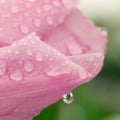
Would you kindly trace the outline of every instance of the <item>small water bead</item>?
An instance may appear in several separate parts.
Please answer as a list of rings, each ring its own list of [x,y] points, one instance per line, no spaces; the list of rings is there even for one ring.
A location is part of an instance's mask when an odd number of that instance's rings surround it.
[[[72,70],[72,69],[66,66],[61,65],[58,63],[52,63],[45,68],[44,69],[44,73],[45,71],[46,75],[51,76],[58,76],[64,74],[71,74]],[[52,59],[52,61],[53,61],[53,60]]]
[[[28,34],[30,30],[26,25],[21,25],[20,27],[20,31],[24,34]]]
[[[13,6],[11,9],[11,10],[13,13],[17,13],[19,10],[20,9],[16,6]]]
[[[34,25],[37,27],[39,27],[41,23],[40,19],[35,19],[34,21]]]
[[[71,92],[66,94],[63,96],[63,99],[64,103],[69,104],[71,104],[73,102],[74,98],[73,93]]]
[[[36,55],[36,60],[38,61],[42,61],[43,59],[43,57],[41,53],[39,51]]]
[[[34,66],[33,62],[32,62],[28,60],[26,63],[25,61],[24,68],[27,72],[29,72],[33,71],[34,67]]]
[[[18,69],[18,70],[13,71],[10,75],[10,79],[18,81],[23,79],[23,75],[22,71]]]
[[[4,75],[6,71],[7,67],[6,62],[4,60],[0,60],[0,75]]]
[[[14,52],[14,53],[18,55],[20,52],[17,48]]]
[[[33,52],[32,54],[32,50],[29,49],[26,51],[27,55],[32,56]]]

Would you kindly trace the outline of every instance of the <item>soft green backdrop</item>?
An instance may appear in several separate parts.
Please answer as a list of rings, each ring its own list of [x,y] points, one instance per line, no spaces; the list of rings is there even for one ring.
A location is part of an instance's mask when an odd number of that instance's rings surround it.
[[[43,110],[41,114],[33,119],[34,120],[120,120],[120,12],[119,14],[120,8],[120,1],[118,0],[105,0],[107,1],[99,0],[82,0],[85,2],[81,2],[80,8],[95,22],[97,26],[103,26],[107,28],[108,32],[109,44],[108,43],[107,53],[104,66],[102,71],[101,72],[94,80],[89,83],[87,83],[78,87],[78,88],[73,91],[75,99],[73,103],[69,105],[64,104],[62,100],[53,105],[52,105],[44,110]]]

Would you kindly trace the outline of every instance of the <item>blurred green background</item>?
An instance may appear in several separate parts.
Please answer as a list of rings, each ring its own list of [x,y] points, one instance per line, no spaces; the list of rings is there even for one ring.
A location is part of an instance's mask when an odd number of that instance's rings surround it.
[[[120,0],[81,0],[81,2],[79,6],[78,7],[98,26],[105,27],[108,31],[108,37],[109,41],[107,49],[107,53],[104,66],[100,74],[93,80],[89,83],[87,83],[78,87],[78,88],[73,91],[75,100],[72,104],[68,105],[67,105],[61,100],[55,104],[42,111],[40,115],[34,118],[34,120],[120,120]]]

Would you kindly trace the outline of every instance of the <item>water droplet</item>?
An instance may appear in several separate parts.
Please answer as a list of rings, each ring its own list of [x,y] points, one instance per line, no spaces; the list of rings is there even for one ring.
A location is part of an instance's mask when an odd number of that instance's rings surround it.
[[[71,68],[60,65],[57,63],[53,63],[55,64],[51,64],[44,68],[44,73],[45,71],[46,75],[51,76],[58,76],[62,74],[70,74],[72,72]]]
[[[35,19],[34,21],[34,25],[37,27],[39,27],[41,23],[40,19]]]
[[[43,57],[41,53],[37,53],[36,56],[36,60],[38,61],[42,61],[43,59]]]
[[[22,74],[21,69],[20,71],[19,69],[14,71],[10,74],[10,78],[13,80],[14,80],[18,81],[23,79],[23,72]]]
[[[102,27],[98,27],[99,30],[100,28],[100,30],[104,36],[107,36],[108,35],[107,30],[106,28]]]
[[[0,60],[0,75],[4,75],[6,71],[6,66],[7,66],[5,61],[4,60]]]
[[[11,53],[11,49],[8,49],[7,52],[10,53]]]
[[[31,56],[33,53],[31,52],[33,51],[29,49],[26,51],[27,55]]]
[[[47,22],[50,26],[51,25],[53,24],[53,20],[52,17],[48,16],[47,18]]]
[[[29,61],[26,61],[24,65],[24,69],[28,72],[29,72],[33,71],[34,67],[34,65],[31,61],[27,60]]]
[[[64,103],[69,104],[71,104],[73,102],[74,98],[73,93],[71,92],[69,93],[64,95],[63,98]]]
[[[30,30],[29,29],[26,25],[21,25],[20,28],[21,32],[25,34],[28,34]]]
[[[14,52],[14,53],[18,55],[20,52],[17,48]]]
[[[48,4],[47,6],[47,4],[43,6],[43,8],[45,11],[49,11],[51,8],[52,7]]]
[[[36,11],[38,14],[38,16],[41,12],[41,9],[38,7],[37,6]]]
[[[17,13],[19,10],[20,9],[16,6],[13,6],[11,9],[11,10],[13,13]]]

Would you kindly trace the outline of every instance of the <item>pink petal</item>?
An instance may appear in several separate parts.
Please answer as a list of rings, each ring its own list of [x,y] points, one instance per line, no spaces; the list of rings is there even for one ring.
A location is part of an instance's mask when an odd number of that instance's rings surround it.
[[[69,3],[68,0],[54,0],[56,1],[50,0],[10,0],[6,0],[4,1],[0,1],[0,38],[1,46],[6,45],[10,43],[14,40],[19,39],[32,32],[35,31],[41,35],[42,35],[48,31],[50,29],[51,29],[59,23],[63,21],[65,16],[74,8],[76,1],[77,0],[69,0]]]
[[[72,90],[79,85],[90,80],[99,73],[102,67],[106,44],[106,36],[101,33],[90,21],[77,10],[74,10],[70,13],[75,4],[72,4],[77,0],[70,0],[68,5],[68,0],[56,0],[57,2],[53,4],[52,0],[46,0],[47,3],[43,0],[38,0],[35,2],[28,2],[23,0],[19,1],[12,1],[6,0],[6,3],[0,3],[0,43],[1,48],[0,49],[0,120],[27,120],[32,118],[32,116],[38,113],[44,108],[60,99],[64,94]],[[33,33],[28,35],[28,34],[34,31],[41,37],[43,41],[42,41]],[[46,8],[46,4],[50,5],[53,10],[48,10],[48,5]],[[41,13],[37,13],[41,9],[42,9]],[[12,42],[17,39],[18,41]],[[28,36],[24,38],[23,37],[27,35]],[[65,21],[62,23],[60,22]]]
[[[0,119],[5,120],[26,120],[32,118],[33,115],[37,114],[41,110],[47,106],[55,102],[61,98],[63,94],[64,94],[70,91],[80,84],[83,83],[91,78],[91,74],[82,67],[79,65],[75,63],[70,60],[65,56],[39,39],[40,38],[35,35],[35,33],[33,33],[21,40],[15,42],[11,45],[0,49],[0,69],[1,67],[0,76],[1,76],[0,81]]]
[[[92,22],[88,20],[88,18],[83,15],[79,10],[75,10],[71,12],[70,15],[67,16],[64,22],[60,25],[55,28],[45,39],[47,39],[47,41],[46,42],[54,47],[60,51],[67,55],[78,55],[88,53],[100,52],[105,53],[106,46],[107,40],[107,39],[106,35],[97,28],[95,26]]]

